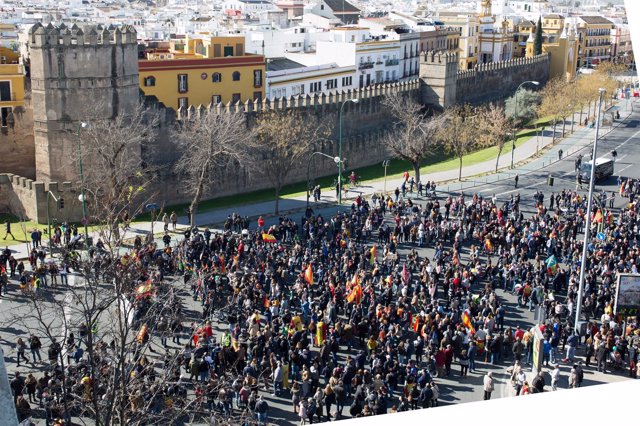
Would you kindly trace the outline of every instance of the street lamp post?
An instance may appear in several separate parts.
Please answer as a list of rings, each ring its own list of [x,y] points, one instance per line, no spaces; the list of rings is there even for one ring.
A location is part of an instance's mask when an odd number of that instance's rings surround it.
[[[84,227],[85,241],[88,248],[90,242],[88,234],[88,221],[86,205],[86,199],[84,186],[83,164],[82,159],[81,146],[81,142],[80,133],[81,129],[86,129],[90,127],[89,123],[84,122],[80,122],[78,125],[76,134],[77,136],[77,151],[79,164],[79,168],[81,183],[81,193],[79,198],[82,204],[83,214],[83,223]]]
[[[47,214],[47,224],[49,239],[49,248],[50,256],[53,257],[53,251],[52,236],[50,220],[50,197],[53,198],[56,203],[60,202],[59,201],[51,191],[47,191],[46,197],[47,201],[47,206],[46,210]]]
[[[360,100],[356,98],[357,99],[350,99],[342,103],[342,104],[339,110],[339,136],[338,157],[340,160],[338,164],[338,202],[340,206],[342,203],[342,166],[343,162],[342,153],[342,115],[343,109],[346,104],[350,102],[357,104]]]
[[[538,81],[526,81],[521,83],[516,90],[515,95],[514,104],[514,123],[518,116],[518,104],[517,99],[520,88],[524,85],[530,83],[536,86],[540,84]],[[514,166],[514,156],[516,136],[516,130],[514,125],[512,144],[511,159],[511,168],[515,167]]]
[[[578,296],[576,306],[575,314],[574,331],[577,332],[581,313],[582,297],[583,292],[588,250],[588,243],[590,238],[591,212],[593,201],[592,197],[594,186],[598,139],[599,138],[600,118],[603,99],[606,90],[601,88],[599,91],[599,99],[597,109],[595,137],[593,145],[588,196],[588,200],[585,224],[584,238],[579,280]]]
[[[309,208],[310,190],[310,167],[312,158],[316,155],[320,155],[328,158],[331,159],[340,167],[341,161],[340,157],[332,157],[324,153],[320,152],[314,152],[310,155],[307,167],[307,182],[306,205],[307,210]]]

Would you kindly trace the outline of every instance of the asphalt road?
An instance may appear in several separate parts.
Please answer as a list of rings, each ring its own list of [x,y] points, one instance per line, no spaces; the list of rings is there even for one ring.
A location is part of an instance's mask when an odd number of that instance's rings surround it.
[[[562,160],[549,165],[549,157],[557,154],[557,148],[553,148],[547,156],[517,168],[513,173],[519,173],[519,188],[515,189],[512,177],[485,186],[475,181],[466,182],[460,186],[467,197],[476,192],[489,197],[495,194],[499,200],[505,200],[519,192],[524,210],[531,212],[534,206],[533,195],[538,190],[545,192],[545,205],[551,193],[566,189],[575,190],[574,162],[577,154],[565,156]],[[640,178],[640,167],[634,167],[640,160],[640,113],[636,112],[613,129],[604,129],[598,156],[608,155],[614,148],[618,153],[614,176],[596,185],[597,190],[616,191],[617,176]],[[455,366],[451,377],[437,380],[440,390],[442,405],[482,400],[482,377],[488,371],[493,371],[497,386],[493,398],[511,396],[514,390],[508,385],[506,370],[511,364],[511,359],[494,366],[483,362],[477,362],[478,371],[461,380],[457,373],[459,367]],[[0,343],[5,351],[10,378],[15,371],[28,372],[41,370],[40,366],[24,365],[16,369],[14,345],[17,337],[27,338],[27,329],[16,325],[11,321],[25,309],[24,301],[18,294],[17,286],[14,282],[10,294],[0,298]],[[497,293],[507,308],[506,325],[528,327],[534,324],[533,313],[517,307],[515,296],[498,289]],[[293,414],[289,396],[272,397],[269,392],[261,392],[271,405],[270,420],[276,424],[292,424],[300,420]],[[621,380],[624,376],[602,375],[589,368],[585,372],[585,385]],[[184,293],[185,311],[193,313],[195,320],[201,312],[200,304]],[[575,146],[585,146],[580,152],[585,156],[589,154],[589,138],[569,142]],[[328,217],[335,212],[335,207],[325,207],[316,212]],[[419,256],[432,258],[434,252],[430,249],[420,249]],[[413,247],[408,244],[401,244],[400,252],[403,256]],[[568,367],[564,367],[562,387],[567,387]],[[547,177],[551,173],[556,179],[553,187],[547,186]],[[62,290],[51,295],[60,300],[66,297]],[[624,204],[623,198],[616,197],[616,208]],[[463,251],[463,261],[468,254],[468,246]],[[160,351],[159,341],[154,341],[156,349]],[[45,352],[50,342],[43,341]],[[340,352],[343,360],[346,354],[344,350]],[[170,345],[170,350],[177,349],[176,345]],[[416,203],[422,202],[421,198],[415,198]],[[268,220],[267,224],[274,222],[276,218]],[[450,195],[460,194],[458,189]],[[160,353],[150,356],[160,358]],[[348,417],[348,407],[343,411]],[[564,148],[567,153],[573,150]],[[216,323],[218,330],[223,329]]]

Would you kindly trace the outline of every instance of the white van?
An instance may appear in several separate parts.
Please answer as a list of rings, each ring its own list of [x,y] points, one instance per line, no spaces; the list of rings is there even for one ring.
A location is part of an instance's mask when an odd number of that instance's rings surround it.
[[[603,157],[596,159],[595,179],[596,181],[613,175],[614,171],[614,160],[608,158]],[[580,167],[579,172],[581,174],[583,182],[589,182],[591,174],[592,161],[587,161],[589,162],[582,163]]]

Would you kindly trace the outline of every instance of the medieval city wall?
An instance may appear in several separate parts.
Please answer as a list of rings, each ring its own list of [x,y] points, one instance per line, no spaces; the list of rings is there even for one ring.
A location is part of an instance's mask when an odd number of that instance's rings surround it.
[[[456,103],[461,104],[479,104],[501,100],[512,95],[519,85],[526,81],[539,81],[542,87],[549,80],[550,64],[549,57],[547,53],[530,58],[516,58],[508,61],[480,64],[475,69],[458,71],[456,77]]]

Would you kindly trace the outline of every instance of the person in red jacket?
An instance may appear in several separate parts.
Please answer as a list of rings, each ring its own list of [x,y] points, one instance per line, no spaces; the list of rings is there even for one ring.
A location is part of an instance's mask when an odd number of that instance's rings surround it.
[[[447,347],[444,351],[445,359],[445,363],[446,375],[449,376],[451,371],[451,365],[453,361],[454,356],[454,352],[452,346],[453,345],[447,345]]]

